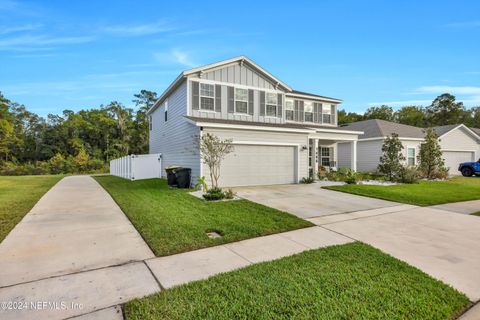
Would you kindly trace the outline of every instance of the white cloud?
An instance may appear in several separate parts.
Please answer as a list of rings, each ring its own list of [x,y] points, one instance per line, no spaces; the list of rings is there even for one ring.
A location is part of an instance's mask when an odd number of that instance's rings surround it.
[[[25,35],[23,36],[0,39],[0,50],[22,50],[26,49],[27,51],[30,49],[33,51],[37,49],[46,49],[43,47],[50,46],[66,44],[78,44],[90,42],[94,40],[94,37],[86,36],[77,36],[57,37],[42,35],[30,36],[32,35]]]
[[[0,30],[0,35],[4,35],[18,32],[31,31],[41,28],[44,25],[38,24],[29,24],[25,25],[21,25],[10,27],[1,27]]]
[[[417,106],[422,105],[428,105],[433,101],[431,100],[427,100],[423,99],[425,100],[408,100],[394,101],[374,102],[368,103],[369,106],[374,106],[387,105],[393,107],[400,107],[409,105],[413,105]]]
[[[137,36],[148,35],[167,32],[174,30],[174,28],[165,21],[161,21],[154,23],[150,24],[130,25],[114,25],[104,27],[100,30],[106,33],[119,36]]]
[[[472,20],[474,21],[469,21],[455,22],[446,24],[447,27],[454,28],[473,28],[480,27],[480,20]]]
[[[468,86],[423,86],[416,89],[415,89],[414,93],[420,93],[422,94],[427,93],[438,94],[447,93],[463,95],[480,95],[480,87]]]
[[[156,61],[162,64],[170,64],[172,63],[188,67],[194,67],[198,65],[198,64],[193,61],[190,56],[190,54],[182,50],[178,49],[173,49],[169,52],[165,53],[164,52],[160,53],[156,53],[155,52],[154,57]]]

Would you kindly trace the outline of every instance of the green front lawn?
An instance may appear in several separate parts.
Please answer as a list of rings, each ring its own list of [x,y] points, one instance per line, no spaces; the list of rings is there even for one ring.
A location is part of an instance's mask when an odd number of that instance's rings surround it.
[[[349,185],[325,187],[327,189],[376,198],[415,205],[426,206],[447,203],[480,199],[480,177],[456,177],[445,181],[421,181],[417,184],[405,184],[390,186],[358,185]]]
[[[311,223],[284,212],[245,200],[209,203],[188,194],[189,190],[176,189],[168,187],[165,180],[155,179],[131,181],[111,176],[99,176],[94,178],[110,193],[157,256],[163,256],[260,236],[311,226]],[[212,239],[207,237],[206,232],[215,231],[223,235],[221,238]]]
[[[279,260],[255,265],[170,289],[139,300],[135,300],[126,304],[124,309],[127,320],[182,319],[355,319],[451,319],[462,311],[469,303],[467,297],[454,289],[432,278],[415,268],[365,244],[354,243],[309,251]]]
[[[473,213],[470,215],[480,216],[480,211],[478,212]]]
[[[41,197],[44,194],[56,183],[64,176],[58,175],[43,175],[41,176],[0,176],[0,243],[15,226],[30,210]]]

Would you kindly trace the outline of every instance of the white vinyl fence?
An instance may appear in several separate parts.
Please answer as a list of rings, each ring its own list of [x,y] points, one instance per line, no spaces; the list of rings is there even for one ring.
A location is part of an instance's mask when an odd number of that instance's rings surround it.
[[[137,180],[155,178],[160,178],[162,165],[161,164],[161,154],[146,154],[144,155],[132,155],[126,156],[116,159],[110,161],[110,174],[116,176],[127,179],[133,180]]]

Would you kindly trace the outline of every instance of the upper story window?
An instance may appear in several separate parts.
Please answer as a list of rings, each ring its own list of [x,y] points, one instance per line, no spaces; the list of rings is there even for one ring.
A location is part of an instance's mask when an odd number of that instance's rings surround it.
[[[149,119],[149,129],[151,132],[153,124],[152,123],[152,117],[150,114]]]
[[[290,99],[286,99],[285,102],[285,114],[286,120],[294,120],[294,100]]]
[[[215,109],[214,104],[215,90],[215,86],[211,84],[200,83],[200,109],[205,110],[214,111]]]
[[[243,113],[247,114],[248,112],[248,91],[249,90],[245,89],[236,88],[235,91],[235,112],[238,113]]]
[[[307,122],[313,122],[313,102],[307,101],[305,101],[304,104],[304,121]]]
[[[325,123],[331,123],[331,106],[326,104],[322,104],[322,118],[323,116],[322,122]]]
[[[266,116],[275,117],[277,116],[277,103],[278,105],[277,95],[278,94],[274,93],[267,92],[266,95]]]
[[[407,164],[410,166],[414,166],[415,164],[415,155],[416,151],[415,148],[407,148]]]
[[[164,107],[165,105],[164,109],[165,107],[164,114],[164,121],[167,122],[168,118],[168,98],[165,102]]]

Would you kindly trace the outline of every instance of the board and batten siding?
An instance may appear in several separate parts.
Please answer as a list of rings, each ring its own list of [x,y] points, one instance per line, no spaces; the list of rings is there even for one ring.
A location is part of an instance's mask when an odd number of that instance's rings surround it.
[[[241,114],[229,112],[228,107],[229,88],[234,88],[234,85],[217,84],[215,90],[216,94],[218,93],[218,89],[220,89],[220,97],[217,99],[215,107],[217,111],[196,110],[192,108],[193,97],[190,98],[190,114],[195,117],[221,119],[243,121],[249,121],[271,123],[283,123],[284,108],[282,107],[280,116],[274,117],[268,117],[260,115],[260,90],[254,89],[248,89],[252,91],[251,96],[253,99],[252,104],[253,110],[253,114]],[[279,90],[276,94],[280,94],[281,100],[280,102],[282,106],[284,105],[284,98],[283,94]],[[188,92],[193,92],[192,88],[194,79],[187,82],[190,87]],[[217,101],[220,101],[220,106],[217,105]],[[233,96],[235,93],[233,90]]]
[[[254,70],[247,65],[236,62],[217,69],[205,72],[202,75],[202,79],[218,82],[228,83],[259,88],[274,90],[275,88],[275,83],[268,79],[258,72]],[[192,79],[200,79],[197,73],[189,77]]]
[[[466,132],[465,128],[458,128],[448,133],[444,136],[440,138],[440,145],[442,150],[461,151],[471,151],[475,152],[475,159],[478,159],[480,156],[480,141],[476,140],[471,134]]]
[[[199,128],[187,121],[185,117],[187,113],[187,82],[184,82],[168,97],[166,101],[151,114],[152,120],[152,128],[149,135],[149,153],[162,153],[162,177],[165,176],[164,168],[168,166],[176,165],[192,168],[192,177],[200,176],[200,156],[193,143],[194,137],[200,134]],[[167,120],[165,123],[165,108],[167,104]]]
[[[290,144],[299,145],[299,149],[298,166],[299,178],[308,177],[308,150],[302,150],[302,146],[308,146],[308,134],[304,133],[271,132],[252,130],[222,129],[218,128],[204,128],[204,133],[210,133],[215,135],[222,139],[232,139],[234,144],[237,142],[245,142],[245,141],[265,144],[272,143],[272,145]],[[202,163],[202,173],[209,181],[209,167]],[[289,170],[291,168],[285,168],[285,170]],[[241,171],[237,174],[241,175]]]

